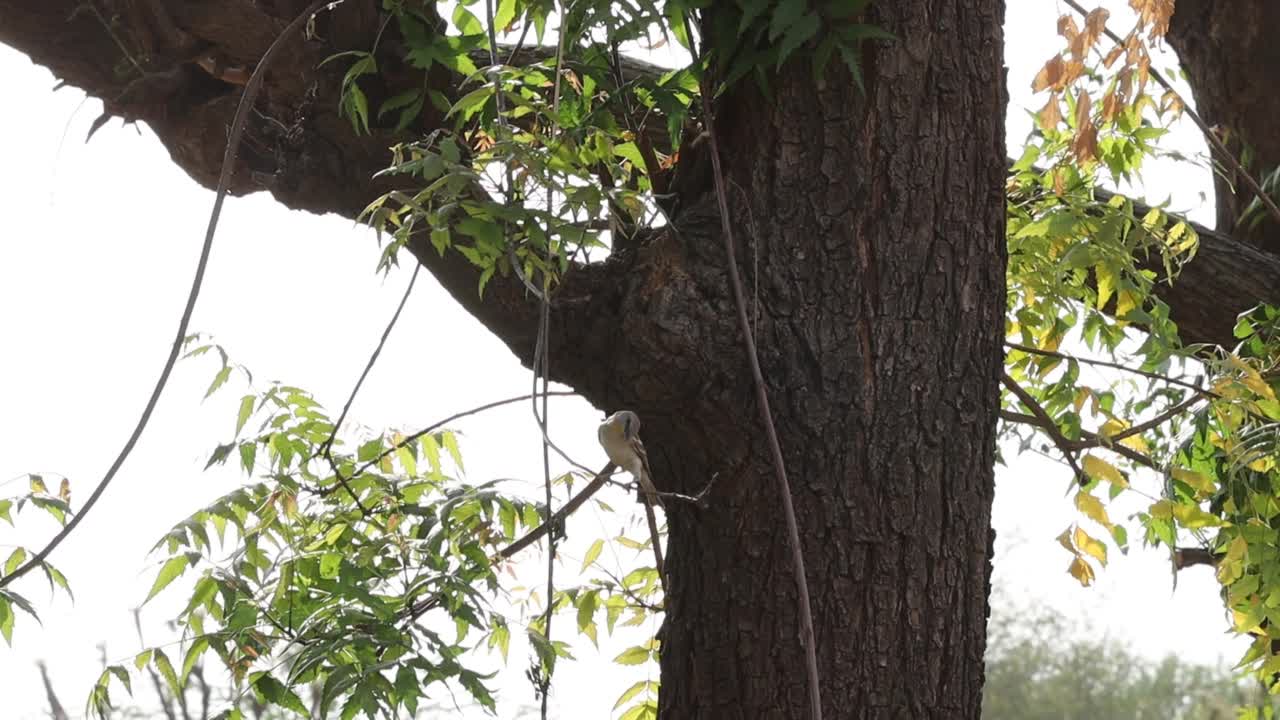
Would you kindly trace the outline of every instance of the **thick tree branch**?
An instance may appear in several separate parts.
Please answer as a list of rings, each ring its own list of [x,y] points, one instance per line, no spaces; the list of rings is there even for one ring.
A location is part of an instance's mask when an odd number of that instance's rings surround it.
[[[150,125],[180,168],[208,188],[215,184],[227,129],[240,88],[225,80],[227,68],[251,68],[295,8],[287,2],[266,3],[235,0],[214,4],[185,0],[145,4],[167,8],[166,16],[145,24],[130,15],[112,14],[110,2],[102,3],[104,20],[82,9],[82,0],[0,0],[0,41],[27,53],[63,80],[103,100],[106,113]],[[376,1],[350,0],[319,28],[322,39],[295,38],[268,75],[257,117],[251,118],[242,164],[231,180],[233,195],[265,190],[289,208],[354,217],[374,198],[404,179],[371,177],[388,163],[387,147],[444,124],[436,111],[428,107],[418,126],[399,136],[379,127],[360,137],[336,111],[342,70],[336,62],[319,69],[320,61],[340,50],[371,47],[378,23]],[[602,364],[628,353],[618,334],[636,335],[641,325],[669,335],[676,318],[661,315],[687,303],[673,297],[690,289],[671,284],[673,271],[696,276],[696,271],[674,269],[686,261],[690,243],[678,243],[637,262],[635,258],[574,269],[557,295],[551,348],[561,359],[554,379],[572,383],[598,404],[614,402]],[[1158,287],[1186,341],[1231,344],[1236,315],[1262,301],[1280,304],[1280,258],[1194,223],[1202,247],[1175,285]],[[515,277],[493,279],[482,300],[477,293],[478,270],[456,252],[440,256],[423,242],[410,249],[462,305],[507,344],[526,363],[531,361],[536,332],[537,304]],[[380,65],[390,90],[422,75],[389,57]],[[658,76],[664,69],[623,57],[621,70],[624,80]],[[429,86],[452,95],[456,77],[432,71]],[[515,64],[545,59],[551,49],[534,47],[514,53]],[[662,368],[652,369],[655,383],[662,377]]]

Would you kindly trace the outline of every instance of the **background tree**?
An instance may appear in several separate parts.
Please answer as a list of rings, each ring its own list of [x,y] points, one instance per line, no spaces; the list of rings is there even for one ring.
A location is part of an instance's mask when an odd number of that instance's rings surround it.
[[[799,715],[807,705],[804,648],[793,633],[807,603],[793,586],[771,456],[743,422],[758,412],[720,230],[737,227],[741,268],[754,287],[754,334],[792,485],[815,623],[823,632],[817,662],[828,712],[978,715],[990,548],[989,523],[996,416],[1038,429],[1072,465],[1080,510],[1124,550],[1128,531],[1111,521],[1093,489],[1129,490],[1130,480],[1102,452],[1171,476],[1139,523],[1149,540],[1174,545],[1177,531],[1224,523],[1200,507],[1237,466],[1236,440],[1276,419],[1268,311],[1240,326],[1235,318],[1274,290],[1248,284],[1275,264],[1236,242],[1093,190],[1099,173],[1128,178],[1151,151],[1176,97],[1153,105],[1143,40],[1162,36],[1172,6],[1148,1],[1120,53],[1100,49],[1105,12],[1061,24],[1066,47],[1036,82],[1049,94],[1039,135],[1005,179],[999,2],[877,4],[745,3],[710,7],[586,4],[567,15],[555,52],[495,47],[492,29],[539,26],[550,6],[506,1],[484,22],[463,9],[447,34],[432,5],[347,3],[289,42],[272,71],[233,191],[269,190],[289,207],[361,215],[392,234],[388,262],[403,245],[518,356],[604,408],[631,407],[642,415],[660,489],[692,497],[712,487],[703,504],[672,503],[661,659],[665,716]],[[364,710],[405,702],[419,683],[449,678],[483,699],[482,677],[457,663],[464,626],[485,630],[490,645],[504,645],[501,619],[477,611],[471,582],[493,579],[493,552],[552,512],[478,487],[443,484],[442,449],[462,464],[445,431],[336,440],[345,412],[332,419],[304,391],[281,385],[245,400],[236,432],[260,416],[258,434],[220,445],[212,463],[236,457],[253,473],[259,450],[269,456],[269,478],[198,512],[161,544],[171,553],[152,594],[207,557],[210,530],[234,524],[242,541],[230,565],[206,568],[184,617],[193,633],[187,661],[211,649],[268,700],[292,706],[291,685],[324,677],[330,698]],[[211,185],[238,87],[298,5],[123,4],[87,14],[56,1],[36,9],[0,2],[0,36],[105,101],[107,114],[148,121],[192,177]],[[1057,349],[1077,329],[1091,348],[1127,359],[1158,385],[1121,393],[1078,383],[1080,362]],[[618,46],[657,25],[701,51],[694,68],[670,76],[620,60]],[[614,597],[646,611],[659,585],[653,572],[551,596],[589,620]],[[1255,595],[1265,568],[1245,551],[1269,542],[1236,530],[1222,535],[1232,606],[1266,607]],[[1087,583],[1107,546],[1077,525],[1062,534],[1076,575]],[[558,652],[549,614],[530,633],[542,652],[532,677],[544,687]],[[305,647],[283,684],[257,661],[283,644]],[[1232,329],[1257,341],[1240,353],[1187,353],[1179,340],[1232,341]],[[439,640],[416,622],[436,610],[460,623],[457,642]],[[1170,378],[1188,357],[1205,362],[1212,385]],[[511,60],[476,86],[462,83],[477,61]],[[609,259],[588,261],[600,221],[612,230]],[[656,198],[669,223],[643,222],[647,198]],[[1131,326],[1148,333],[1136,353],[1121,347]],[[30,499],[65,513],[34,481]],[[394,173],[375,176],[395,143]],[[211,392],[232,374],[225,354]],[[1018,339],[1002,375],[1002,342]],[[391,572],[429,571],[389,585]],[[1188,284],[1214,302],[1178,294]],[[152,651],[138,663],[172,664]],[[1183,272],[1171,293],[1157,283]],[[1006,276],[1005,195],[1010,197]],[[1244,463],[1265,474],[1267,456]],[[220,628],[205,633],[205,610]]]
[[[1119,638],[1100,636],[1091,623],[1074,621],[1048,606],[1029,606],[1011,599],[998,591],[993,593],[993,615],[989,627],[983,713],[985,720],[1016,720],[1131,719],[1222,720],[1236,717],[1239,707],[1260,708],[1273,703],[1255,680],[1243,680],[1236,674],[1221,667],[1190,662],[1172,655],[1155,660],[1133,653]]]

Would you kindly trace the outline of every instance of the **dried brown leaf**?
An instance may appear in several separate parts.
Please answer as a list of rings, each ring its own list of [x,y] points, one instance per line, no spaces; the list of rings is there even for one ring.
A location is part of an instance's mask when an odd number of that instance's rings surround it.
[[[1129,0],[1130,7],[1138,14],[1140,26],[1147,27],[1152,38],[1159,38],[1166,35],[1175,9],[1175,0]]]
[[[1056,127],[1063,119],[1060,104],[1060,96],[1054,91],[1051,95],[1047,103],[1037,114],[1038,122],[1041,128],[1047,130]]]
[[[1039,92],[1052,87],[1056,89],[1061,87],[1061,81],[1065,68],[1065,64],[1061,55],[1055,54],[1042,68],[1033,80],[1032,86],[1033,92]]]

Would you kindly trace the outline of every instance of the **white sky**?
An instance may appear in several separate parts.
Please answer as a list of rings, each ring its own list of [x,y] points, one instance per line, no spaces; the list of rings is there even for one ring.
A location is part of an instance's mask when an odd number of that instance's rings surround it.
[[[0,70],[10,111],[0,116],[4,168],[0,181],[0,484],[29,471],[69,475],[77,507],[96,483],[134,424],[165,355],[189,284],[213,196],[177,170],[150,130],[108,123],[87,146],[82,139],[102,106],[70,88],[53,94],[54,77],[11,49],[0,47]],[[200,472],[211,446],[229,437],[242,384],[237,379],[210,401],[199,402],[215,367],[208,359],[180,364],[143,439],[104,498],[51,560],[67,574],[80,602],[51,598],[43,579],[34,576],[16,588],[40,605],[43,628],[20,615],[12,649],[0,647],[0,704],[5,718],[45,718],[45,705],[34,662],[46,658],[65,706],[76,715],[100,667],[96,645],[106,641],[108,659],[120,661],[138,650],[130,612],[146,595],[157,561],[146,552],[173,524],[240,481],[234,472]],[[403,268],[384,280],[373,271],[379,253],[371,233],[343,219],[290,212],[261,195],[228,201],[192,329],[212,334],[262,381],[278,379],[309,389],[336,414],[399,298],[409,275]],[[1083,589],[1064,572],[1069,559],[1052,539],[1077,516],[1064,496],[1069,473],[1054,463],[1030,455],[998,470],[996,585],[1020,602],[1046,602],[1154,656],[1170,652],[1203,662],[1237,658],[1243,644],[1229,638],[1216,583],[1204,567],[1183,572],[1173,593],[1167,555],[1140,549],[1114,557],[1093,588]],[[463,408],[529,391],[529,373],[424,272],[398,327],[353,409],[353,419],[368,426],[420,427]],[[540,445],[527,405],[517,405],[461,423],[470,480],[515,476],[540,487]],[[1018,147],[1029,126],[1025,111],[1043,103],[1029,94],[1030,78],[1057,47],[1055,2],[1009,2],[1006,36],[1011,98],[1009,132],[1011,148]],[[621,669],[608,663],[625,643],[604,641],[600,652],[576,642],[578,662],[561,664],[552,698],[562,717],[604,718],[621,690],[657,668]],[[1208,171],[1166,163],[1147,173],[1146,195],[1212,221]],[[555,440],[588,467],[604,463],[593,436],[601,413],[576,398],[551,401]],[[504,718],[533,695],[523,675],[527,654],[516,644],[502,682]],[[16,532],[0,525],[0,560],[12,544],[41,545],[57,528],[27,511]],[[144,613],[150,643],[166,637],[163,624],[184,596],[176,583]],[[586,512],[572,519],[569,531],[581,538],[615,533],[628,519]],[[1195,130],[1185,123],[1171,144],[1191,154],[1204,152]],[[571,582],[580,564],[571,545],[559,577]],[[542,561],[533,555],[522,578],[541,585]],[[1114,27],[1124,27],[1123,3],[1111,2]],[[631,563],[635,555],[619,547],[620,562]],[[0,498],[22,491],[1,484]]]

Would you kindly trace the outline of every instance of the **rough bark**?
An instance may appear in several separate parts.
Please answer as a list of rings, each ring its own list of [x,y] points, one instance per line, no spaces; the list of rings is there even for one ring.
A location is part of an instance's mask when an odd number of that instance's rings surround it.
[[[876,4],[878,21],[904,40],[901,44],[866,54],[867,96],[844,77],[817,87],[802,63],[784,69],[768,102],[748,84],[727,96],[720,114],[735,222],[741,232],[743,273],[758,290],[758,341],[793,486],[813,599],[825,709],[829,717],[978,718],[987,599],[994,432],[1004,313],[1002,3],[911,1]],[[672,512],[668,564],[672,596],[662,652],[663,718],[804,718],[804,663],[796,638],[795,592],[769,464],[760,443],[741,439],[744,432],[757,437],[745,366],[739,355],[723,280],[713,277],[699,292],[716,336],[700,338],[700,365],[711,371],[695,408],[678,407],[658,445],[674,456],[655,467],[688,491],[720,472],[719,494],[706,512]]]
[[[1226,3],[1210,0],[1178,0],[1167,38],[1188,74],[1197,108],[1209,126],[1215,126],[1230,148],[1237,153],[1248,151],[1247,169],[1257,178],[1280,166],[1280,132],[1276,131],[1275,119],[1280,116],[1280,95],[1274,92],[1274,76],[1280,65],[1280,43],[1275,42],[1274,31],[1280,24],[1280,5],[1270,0],[1236,0]],[[1235,231],[1237,219],[1254,196],[1226,169],[1215,176],[1218,230],[1228,233]],[[1280,253],[1280,226],[1268,219],[1255,227],[1242,227],[1237,234],[1274,254]]]

